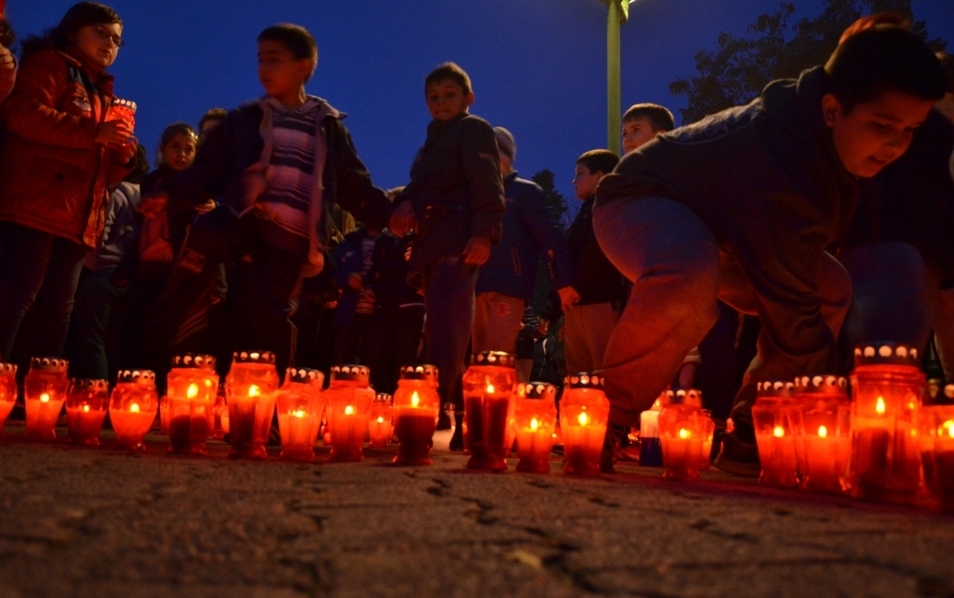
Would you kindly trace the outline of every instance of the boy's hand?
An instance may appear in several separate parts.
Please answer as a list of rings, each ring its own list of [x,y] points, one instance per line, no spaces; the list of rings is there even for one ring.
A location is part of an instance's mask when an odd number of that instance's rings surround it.
[[[564,312],[568,311],[568,309],[578,304],[581,299],[581,297],[573,286],[567,286],[557,290],[561,302],[561,306]]]
[[[389,225],[390,230],[399,237],[403,237],[417,228],[417,221],[414,212],[413,204],[408,199],[399,204],[392,213]]]
[[[214,199],[208,199],[207,201],[201,204],[195,205],[195,211],[201,215],[210,212],[216,208],[217,204]]]
[[[121,120],[114,120],[104,122],[98,126],[97,133],[94,141],[98,144],[102,144],[118,146],[129,142],[133,134],[132,130],[127,123]]]
[[[157,191],[143,198],[139,205],[139,212],[148,218],[155,217],[164,211],[168,200],[168,196],[165,192]]]
[[[489,258],[491,250],[491,245],[490,240],[482,236],[475,236],[470,238],[463,252],[464,263],[470,265],[475,265],[480,266],[487,262]]]
[[[131,165],[136,157],[136,151],[137,145],[133,143],[124,143],[117,149],[119,158],[119,163],[122,165]]]
[[[363,284],[362,275],[355,273],[351,273],[348,278],[348,285],[353,289],[357,291],[361,290],[363,288]]]
[[[5,70],[12,70],[15,66],[16,63],[13,55],[8,48],[0,45],[0,69]]]

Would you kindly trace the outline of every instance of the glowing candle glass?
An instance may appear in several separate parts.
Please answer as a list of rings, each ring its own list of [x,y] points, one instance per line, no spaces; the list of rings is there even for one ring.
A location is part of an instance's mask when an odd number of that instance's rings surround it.
[[[371,403],[376,393],[369,386],[370,371],[366,366],[356,365],[338,365],[331,368],[331,383],[325,393],[327,401],[328,424],[331,437],[331,460],[335,462],[350,462],[363,460],[363,445],[365,436],[368,430],[368,420]]]
[[[564,383],[564,392],[559,405],[565,456],[564,472],[568,474],[585,475],[597,475],[601,472],[599,466],[609,415],[609,402],[603,390],[604,379],[600,376],[587,373],[577,373],[566,377]]]
[[[5,363],[0,363],[0,434],[2,434],[2,429],[6,420],[15,406],[18,392],[16,377],[17,367],[15,364]]]
[[[306,368],[289,368],[286,372],[285,384],[276,392],[276,408],[282,447],[280,458],[288,460],[303,461],[313,461],[315,457],[314,448],[320,426],[322,414],[324,410],[324,396],[322,392],[324,374],[317,370]]]
[[[225,435],[229,433],[229,422],[227,402],[223,386],[216,398],[215,404],[213,409],[214,417],[214,426],[213,437],[218,440],[224,439]]]
[[[24,381],[25,408],[26,414],[26,436],[32,439],[49,441],[56,439],[55,428],[68,392],[70,382],[67,376],[68,361],[63,359],[49,358],[32,358],[30,369]]]
[[[932,506],[937,510],[948,513],[954,512],[954,405],[922,406],[919,416],[920,442],[926,486],[930,490],[932,497]]]
[[[663,454],[664,478],[679,481],[693,481],[699,478],[700,471],[708,467],[709,457],[707,446],[711,449],[711,440],[715,425],[702,408],[702,396],[699,390],[679,390],[660,411],[658,419],[659,433]]]
[[[556,386],[543,382],[531,382],[527,384],[520,384],[514,418],[516,435],[518,460],[516,470],[520,472],[533,473],[550,473],[550,454],[553,446],[557,415],[556,402]]]
[[[918,503],[922,487],[922,473],[917,421],[925,379],[919,368],[919,350],[898,344],[882,343],[855,347],[855,366],[851,376],[853,395],[851,423],[851,452],[847,482],[853,497],[869,500],[907,504]]]
[[[124,370],[119,372],[116,385],[111,394],[109,405],[109,417],[116,436],[116,448],[140,451],[145,449],[143,439],[155,420],[158,408],[158,396],[155,384],[155,373],[148,370]]]
[[[275,354],[270,352],[234,352],[231,368],[226,378],[226,391],[229,419],[229,441],[232,446],[229,458],[252,458],[261,459],[267,457],[266,444],[268,440],[275,408],[275,393],[279,384],[278,374],[275,368]]]
[[[109,405],[108,380],[86,379],[73,379],[66,400],[67,423],[71,443],[92,446],[100,445],[99,437]]]
[[[752,408],[752,416],[761,467],[759,482],[763,484],[782,487],[794,487],[798,485],[798,467],[795,438],[796,432],[802,428],[799,422],[801,413],[794,399],[794,383],[786,381],[764,381],[758,383],[756,401]]]
[[[512,418],[515,404],[513,392],[517,381],[513,355],[503,352],[485,351],[473,355],[471,363],[463,376],[463,391],[465,414],[463,423],[465,448],[471,452],[466,468],[490,471],[503,471],[507,469],[506,457],[511,450],[507,443],[510,436],[508,429]]]
[[[188,354],[173,357],[172,367],[167,376],[167,397],[163,398],[167,409],[168,432],[170,439],[169,453],[201,455],[207,454],[206,443],[214,427],[214,409],[219,383],[219,378],[215,370],[215,358],[208,355],[199,355]]]
[[[795,434],[798,469],[801,487],[806,490],[829,493],[838,493],[842,491],[841,478],[846,475],[850,444],[850,416],[851,406],[847,394],[847,382],[845,378],[833,376],[804,376],[795,379],[794,400],[800,410],[800,427]]]
[[[394,460],[395,465],[429,465],[433,462],[429,455],[441,403],[437,390],[438,386],[438,368],[432,365],[402,366],[394,400],[395,432],[399,441],[398,453]]]
[[[387,448],[393,437],[394,431],[393,408],[393,399],[392,395],[385,393],[379,393],[375,397],[371,405],[369,415],[369,443],[371,447],[378,448]]]

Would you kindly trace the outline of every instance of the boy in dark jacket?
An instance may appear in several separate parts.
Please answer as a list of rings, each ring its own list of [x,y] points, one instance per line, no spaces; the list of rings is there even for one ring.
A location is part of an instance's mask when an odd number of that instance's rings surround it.
[[[531,181],[520,178],[512,166],[516,151],[514,138],[508,130],[502,127],[495,127],[494,131],[498,145],[500,166],[503,177],[506,208],[504,215],[501,241],[491,252],[489,260],[480,269],[476,290],[476,308],[472,342],[472,352],[491,351],[516,352],[517,342],[525,307],[533,297],[541,255],[551,283],[560,295],[563,303],[572,303],[578,296],[572,286],[572,276],[567,256],[566,243],[560,230],[548,215],[545,196],[542,189]]]
[[[492,246],[499,242],[505,204],[494,132],[487,122],[467,113],[474,100],[470,79],[455,63],[444,63],[425,78],[425,98],[432,118],[426,140],[412,165],[410,182],[398,197],[390,228],[399,236],[415,230],[409,271],[422,277],[426,308],[425,339],[428,361],[439,367],[439,381],[442,401],[454,401],[462,415],[461,374],[474,319],[476,282],[479,267],[488,260]]]
[[[932,52],[916,34],[891,26],[860,33],[838,48],[825,66],[806,70],[798,80],[775,81],[750,105],[732,108],[657,138],[627,156],[600,184],[594,218],[595,232],[608,257],[634,284],[624,313],[610,341],[604,364],[611,407],[607,449],[666,386],[689,350],[699,342],[717,318],[717,298],[744,313],[758,313],[763,325],[756,359],[752,362],[732,413],[735,431],[725,437],[716,466],[735,473],[758,474],[758,461],[750,410],[757,382],[840,371],[836,340],[850,299],[851,287],[846,272],[825,249],[841,238],[855,206],[859,177],[872,177],[906,150],[913,130],[922,123],[934,102],[943,94],[943,72]]]
[[[226,205],[195,221],[160,302],[169,310],[160,319],[163,329],[175,333],[170,342],[177,350],[192,349],[183,342],[208,325],[208,313],[221,262],[248,261],[247,275],[236,292],[236,324],[241,348],[275,351],[280,372],[289,363],[295,330],[288,318],[302,278],[321,271],[325,205],[338,202],[362,221],[383,228],[390,214],[390,204],[381,190],[374,187],[342,121],[345,116],[320,98],[306,94],[305,85],[317,65],[317,47],[311,35],[299,25],[282,24],[266,28],[258,37],[259,78],[267,94],[260,100],[234,109],[202,144],[193,166],[168,184],[168,195],[199,204],[211,197],[222,197]],[[142,211],[150,215],[168,198],[162,196],[144,200]]]

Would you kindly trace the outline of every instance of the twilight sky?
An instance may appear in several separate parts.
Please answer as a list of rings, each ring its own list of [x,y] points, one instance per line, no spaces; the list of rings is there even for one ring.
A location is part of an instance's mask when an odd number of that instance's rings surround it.
[[[346,121],[358,150],[378,186],[386,188],[404,184],[414,154],[423,141],[429,117],[423,99],[423,77],[439,63],[453,59],[472,75],[476,97],[472,112],[513,131],[517,142],[516,168],[526,177],[546,167],[556,172],[558,189],[571,200],[574,161],[581,152],[606,145],[605,52],[606,6],[595,0],[170,0],[106,0],[124,19],[126,44],[111,71],[116,77],[116,95],[138,102],[137,136],[151,151],[151,162],[163,127],[180,119],[195,126],[202,113],[213,105],[230,108],[262,94],[256,73],[256,34],[267,25],[287,21],[305,25],[317,39],[320,56],[318,69],[307,90],[349,114]],[[676,115],[686,100],[669,95],[668,82],[694,72],[693,54],[700,49],[714,49],[719,32],[743,33],[759,14],[776,12],[782,0],[637,0],[631,6],[631,21],[622,27],[622,106],[649,100],[669,107]],[[7,0],[7,16],[21,38],[54,26],[75,0]],[[954,42],[954,0],[914,0],[915,18],[926,20],[930,35]],[[823,0],[794,0],[798,17],[818,14]]]

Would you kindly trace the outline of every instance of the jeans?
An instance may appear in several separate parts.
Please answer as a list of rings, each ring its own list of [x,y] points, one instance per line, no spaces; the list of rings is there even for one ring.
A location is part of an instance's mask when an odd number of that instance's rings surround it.
[[[77,378],[109,379],[110,371],[107,353],[107,331],[117,303],[126,294],[127,288],[115,286],[110,280],[117,267],[114,266],[95,271],[83,268],[81,274],[69,330],[67,346],[67,357],[70,361],[70,375]]]
[[[592,372],[602,369],[609,341],[621,315],[611,302],[599,303],[574,306],[566,311],[564,325],[564,348],[567,372],[572,373]]]
[[[660,198],[648,197],[636,200],[618,201],[599,207],[594,214],[594,228],[601,247],[609,259],[634,285],[625,309],[610,339],[604,361],[607,395],[611,402],[610,423],[626,427],[635,422],[641,411],[648,409],[677,372],[687,353],[700,343],[719,318],[717,299],[744,313],[756,313],[757,294],[748,282],[736,260],[722,253],[713,233],[693,211],[678,202]],[[815,356],[793,356],[783,354],[764,331],[759,338],[758,354],[749,369],[732,411],[733,420],[746,436],[751,434],[751,406],[754,401],[756,381],[788,378],[812,372],[802,371]],[[850,281],[844,269],[826,253],[820,287],[823,320],[837,336],[850,300]]]
[[[511,297],[495,292],[483,292],[476,296],[476,302],[472,341],[472,351],[476,353],[484,351],[502,351],[516,355],[518,336],[523,317],[525,303],[523,299]]]
[[[9,359],[21,324],[28,311],[34,310],[36,326],[31,333],[28,345],[23,347],[25,355],[59,357],[63,352],[82,266],[89,248],[64,238],[9,222],[2,222],[0,226],[0,357]]]

